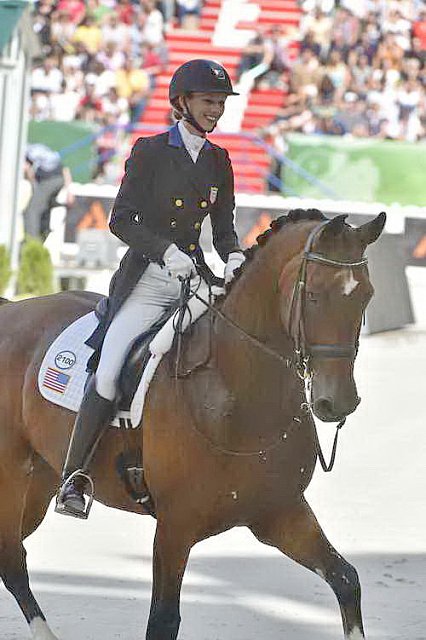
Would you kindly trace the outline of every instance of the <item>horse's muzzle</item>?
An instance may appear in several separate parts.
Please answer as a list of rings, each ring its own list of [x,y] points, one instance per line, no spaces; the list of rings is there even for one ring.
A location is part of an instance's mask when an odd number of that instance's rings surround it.
[[[357,395],[351,403],[344,406],[338,406],[335,402],[332,397],[326,396],[321,396],[314,400],[312,405],[312,409],[316,417],[323,422],[335,422],[343,420],[347,416],[356,410],[361,400]]]

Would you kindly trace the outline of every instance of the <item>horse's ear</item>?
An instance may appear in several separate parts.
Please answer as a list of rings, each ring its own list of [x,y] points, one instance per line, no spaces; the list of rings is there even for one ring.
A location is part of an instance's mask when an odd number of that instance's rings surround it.
[[[325,238],[326,237],[333,237],[339,235],[343,230],[347,216],[346,214],[341,214],[331,219],[324,227],[322,232],[321,237]]]
[[[381,212],[377,217],[359,227],[356,231],[360,236],[362,241],[366,246],[376,241],[382,232],[386,221],[386,212]]]

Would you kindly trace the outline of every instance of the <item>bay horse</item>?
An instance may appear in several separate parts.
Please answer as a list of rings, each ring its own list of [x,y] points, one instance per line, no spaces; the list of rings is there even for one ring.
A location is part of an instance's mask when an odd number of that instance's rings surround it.
[[[313,475],[318,450],[315,427],[310,409],[323,421],[339,421],[355,410],[359,402],[353,372],[363,314],[373,292],[364,255],[367,246],[383,232],[385,213],[355,229],[346,223],[344,215],[328,220],[317,209],[292,211],[274,222],[247,254],[246,262],[210,323],[203,340],[210,339],[210,362],[184,377],[173,377],[172,353],[164,357],[152,382],[144,410],[143,426],[128,435],[133,446],[143,446],[146,480],[154,504],[157,522],[153,554],[153,582],[151,606],[146,633],[146,640],[176,640],[180,621],[179,605],[181,585],[190,550],[195,543],[236,526],[247,526],[261,542],[274,546],[300,564],[321,576],[333,589],[340,607],[345,639],[365,639],[361,614],[359,578],[355,569],[330,545],[303,494]],[[0,576],[24,614],[35,640],[56,640],[30,588],[23,540],[39,526],[57,489],[74,417],[72,413],[45,400],[38,391],[37,374],[45,351],[64,327],[94,308],[98,296],[89,293],[67,292],[16,302],[2,301],[0,316]],[[143,514],[144,508],[131,499],[115,473],[116,458],[123,450],[123,438],[118,429],[110,429],[103,439],[92,463],[97,499],[106,505]],[[202,330],[187,336],[183,351],[204,336]],[[305,394],[305,377],[310,381],[310,395]]]

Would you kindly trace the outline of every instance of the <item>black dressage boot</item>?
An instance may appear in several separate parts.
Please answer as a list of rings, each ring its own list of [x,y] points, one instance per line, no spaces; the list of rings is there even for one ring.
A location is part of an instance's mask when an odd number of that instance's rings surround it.
[[[84,396],[76,419],[71,437],[62,475],[62,485],[58,493],[55,510],[58,513],[84,519],[88,517],[93,498],[93,481],[87,473],[87,468],[94,454],[100,439],[114,417],[116,406],[114,401],[109,401],[98,394],[95,387],[95,378],[93,377],[88,386]],[[88,490],[89,498],[87,506],[84,496],[84,490]]]

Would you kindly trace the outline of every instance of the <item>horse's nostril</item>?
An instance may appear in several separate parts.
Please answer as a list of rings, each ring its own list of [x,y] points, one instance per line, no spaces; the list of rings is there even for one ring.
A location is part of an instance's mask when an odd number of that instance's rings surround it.
[[[313,406],[312,407],[315,415],[322,421],[329,422],[340,420],[354,411],[360,402],[360,398],[357,396],[350,402],[343,406],[335,402],[333,398],[328,396],[322,396],[313,402]]]
[[[320,397],[314,402],[313,406],[314,412],[320,419],[325,420],[332,420],[335,414],[333,400],[330,398],[324,397]]]

